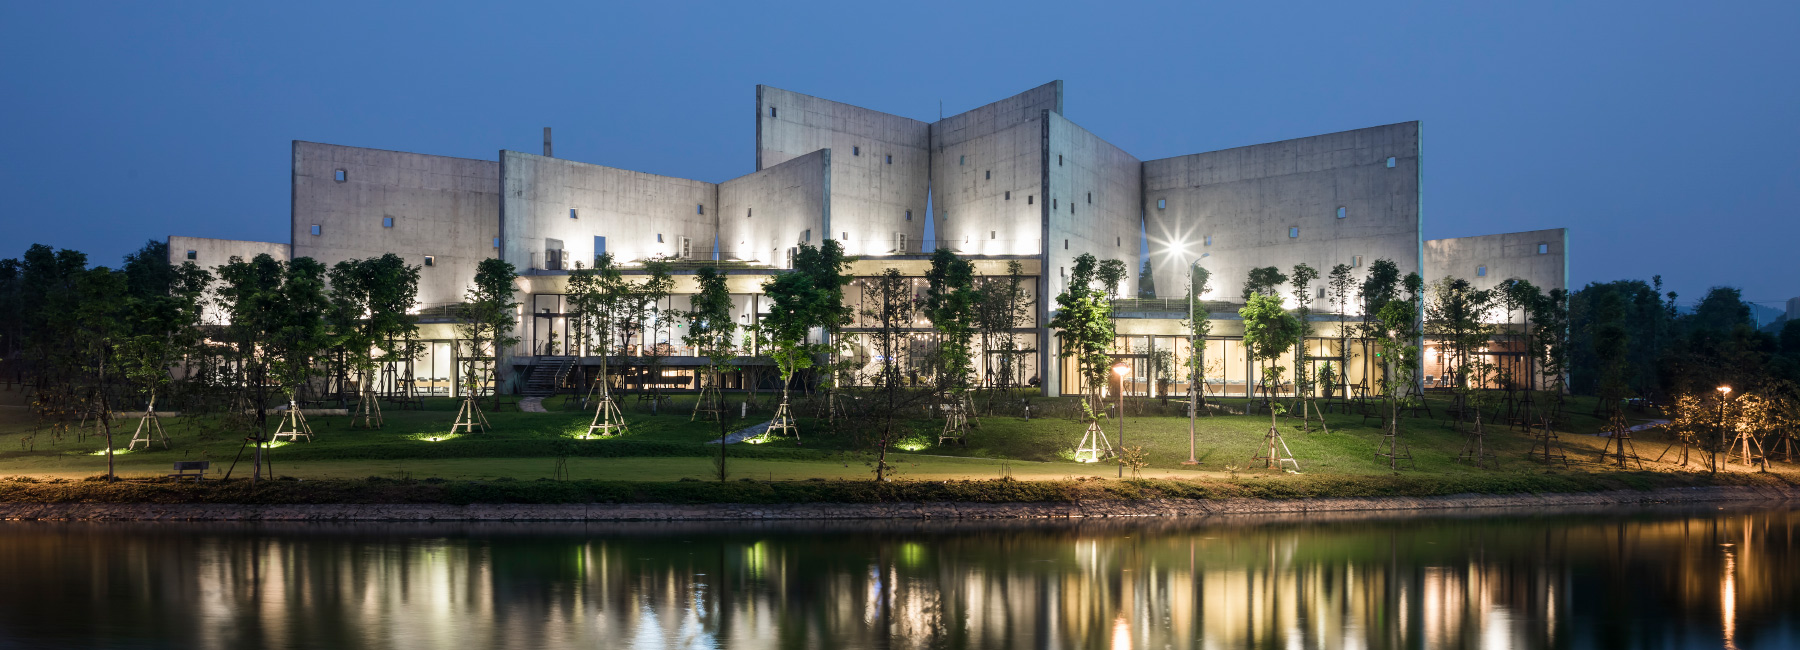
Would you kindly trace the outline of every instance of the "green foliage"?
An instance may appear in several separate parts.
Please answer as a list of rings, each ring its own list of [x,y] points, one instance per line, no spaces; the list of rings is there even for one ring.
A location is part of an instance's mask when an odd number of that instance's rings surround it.
[[[967,391],[969,376],[974,372],[972,345],[977,299],[973,276],[973,265],[946,248],[938,248],[932,256],[930,268],[926,275],[928,285],[924,311],[942,337],[939,352],[942,368],[942,382],[945,389],[954,394],[961,394]]]
[[[482,364],[486,365],[493,383],[497,389],[499,368],[498,356],[521,341],[516,334],[519,303],[514,300],[516,270],[512,264],[496,258],[486,258],[478,264],[474,281],[466,291],[457,328],[466,350],[461,356],[469,362],[464,365],[464,390],[466,395],[480,396],[487,388],[482,381]]]
[[[1097,261],[1093,255],[1084,253],[1076,260],[1069,284],[1056,299],[1058,311],[1049,324],[1056,332],[1060,345],[1060,357],[1077,359],[1087,394],[1096,398],[1106,379],[1111,357],[1105,352],[1115,342],[1115,332],[1111,317],[1111,304],[1104,294],[1094,290],[1091,285]]]
[[[1288,281],[1288,277],[1275,266],[1254,268],[1250,271],[1243,287],[1243,299],[1247,304],[1253,295],[1273,296],[1278,294],[1278,287]]]

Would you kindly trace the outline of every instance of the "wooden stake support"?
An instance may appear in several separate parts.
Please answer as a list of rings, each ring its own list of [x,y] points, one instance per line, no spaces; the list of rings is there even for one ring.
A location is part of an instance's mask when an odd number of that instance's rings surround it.
[[[313,434],[305,419],[304,415],[294,399],[290,396],[289,408],[279,424],[276,432],[271,436],[271,440],[278,440],[283,437],[287,437],[291,441],[296,441],[301,437],[305,437],[308,442],[312,441]]]
[[[795,439],[798,446],[800,437],[798,427],[791,415],[788,397],[784,394],[783,399],[764,434],[771,436],[791,434]]]
[[[467,433],[474,433],[479,426],[484,434],[490,426],[484,413],[480,408],[474,395],[466,395],[450,433],[455,434],[460,430]]]
[[[1476,412],[1473,426],[1465,435],[1465,443],[1458,457],[1457,462],[1471,462],[1479,468],[1487,469],[1489,463],[1498,463],[1495,455],[1485,451],[1485,432],[1483,423],[1479,412]]]
[[[1628,460],[1636,463],[1639,469],[1643,469],[1641,459],[1636,453],[1630,429],[1622,410],[1615,409],[1611,414],[1608,427],[1610,435],[1598,458],[1598,462],[1604,464],[1609,456],[1615,457],[1620,468],[1626,468]]]
[[[1296,473],[1300,472],[1300,467],[1288,448],[1277,427],[1271,426],[1265,436],[1265,442],[1267,449],[1266,455],[1253,456],[1252,460],[1265,460],[1265,468],[1280,468],[1283,463],[1292,464]],[[1277,455],[1276,450],[1279,445],[1281,454]],[[1263,453],[1259,449],[1259,454]]]
[[[152,392],[146,411],[143,414],[131,440],[128,445],[127,450],[134,450],[138,442],[143,442],[147,450],[153,442],[159,441],[164,445],[165,449],[169,449],[169,440],[154,412],[155,396]]]
[[[602,384],[601,396],[596,408],[595,415],[583,437],[590,438],[597,436],[604,437],[624,434],[629,432],[621,412],[610,393]]]
[[[1097,462],[1117,455],[1100,424],[1098,419],[1091,421],[1076,449],[1074,458],[1075,462],[1092,463]]]
[[[1527,458],[1530,459],[1536,456],[1546,463],[1556,459],[1564,462],[1565,466],[1569,465],[1566,452],[1560,443],[1559,437],[1552,425],[1551,415],[1545,414],[1541,422],[1541,428],[1534,436],[1534,446],[1528,451]]]

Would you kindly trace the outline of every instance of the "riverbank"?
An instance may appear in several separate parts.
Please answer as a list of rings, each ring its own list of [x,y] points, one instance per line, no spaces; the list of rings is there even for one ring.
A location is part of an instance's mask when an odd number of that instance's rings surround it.
[[[531,503],[496,499],[471,499],[469,491],[437,491],[438,502],[426,502],[432,491],[410,489],[429,484],[364,485],[359,498],[335,502],[301,502],[300,496],[316,497],[357,486],[283,485],[265,483],[254,496],[240,491],[249,485],[196,486],[188,497],[205,497],[184,502],[170,500],[177,492],[133,490],[131,484],[36,484],[0,483],[0,520],[353,521],[654,521],[920,519],[1062,519],[1444,510],[1502,508],[1518,509],[1674,503],[1800,502],[1800,486],[1771,478],[1738,484],[1558,492],[1279,496],[1268,490],[1230,490],[1230,485],[1170,485],[1170,481],[964,482],[815,486],[810,499],[768,500],[794,486],[749,483],[697,486],[686,491],[635,485],[642,500]],[[232,492],[253,497],[230,503]]]

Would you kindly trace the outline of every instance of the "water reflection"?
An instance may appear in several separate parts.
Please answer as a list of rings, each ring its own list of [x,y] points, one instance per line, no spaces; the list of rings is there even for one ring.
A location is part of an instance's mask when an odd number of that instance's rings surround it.
[[[0,523],[0,647],[101,646],[419,648],[469,647],[802,648],[1282,648],[1795,647],[1800,568],[1793,535],[1800,513],[1766,508],[1382,518],[1213,519],[1193,521],[949,524],[875,522],[805,525],[686,524],[602,525],[276,525]]]

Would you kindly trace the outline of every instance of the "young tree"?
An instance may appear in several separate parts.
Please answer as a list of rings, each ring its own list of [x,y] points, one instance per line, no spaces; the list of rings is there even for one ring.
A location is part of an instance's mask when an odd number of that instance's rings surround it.
[[[815,303],[823,299],[824,294],[816,285],[814,276],[799,269],[776,274],[763,284],[764,293],[771,300],[771,309],[758,325],[767,342],[769,356],[776,362],[782,381],[782,398],[770,427],[771,434],[778,430],[798,433],[791,416],[790,388],[797,371],[812,367],[814,354],[820,349],[807,343],[807,336],[814,323]],[[812,247],[802,244],[807,250]]]
[[[1358,295],[1362,303],[1362,335],[1367,339],[1381,339],[1389,330],[1380,321],[1381,309],[1388,303],[1399,298],[1401,279],[1397,265],[1390,260],[1379,259],[1372,263],[1358,290]],[[1389,377],[1385,372],[1377,381],[1381,394],[1387,394]],[[1373,364],[1365,364],[1363,381],[1369,381],[1368,371]]]
[[[1346,322],[1352,292],[1357,286],[1353,273],[1353,266],[1339,263],[1332,268],[1327,278],[1328,298],[1335,307],[1337,318],[1337,328],[1339,369],[1336,374],[1343,389],[1343,397],[1349,398],[1348,377],[1347,371],[1352,354],[1349,339],[1350,332]]]
[[[1108,301],[1109,319],[1116,331],[1116,320],[1111,309],[1112,302],[1118,299],[1121,287],[1127,276],[1127,267],[1121,260],[1113,259],[1100,260],[1094,274],[1094,280],[1100,283],[1100,291]]]
[[[127,301],[129,339],[118,354],[121,373],[145,399],[145,411],[139,423],[139,433],[160,438],[167,448],[168,442],[155,415],[155,404],[162,388],[170,384],[170,367],[181,357],[199,346],[204,295],[212,275],[190,261],[178,267],[171,266],[158,283],[134,282],[129,267],[125,275],[128,291],[146,291],[141,295],[132,295]],[[139,440],[135,434],[131,446]]]
[[[276,349],[268,343],[280,326],[276,312],[283,304],[282,290],[286,266],[268,254],[260,254],[247,261],[235,256],[217,269],[221,282],[216,294],[219,307],[229,320],[224,330],[235,357],[235,372],[239,385],[240,408],[246,401],[255,414],[255,450],[252,482],[259,480],[263,466],[263,448],[268,439],[267,416],[268,388],[272,374],[271,368],[276,357]]]
[[[732,302],[727,288],[725,276],[712,267],[700,267],[696,276],[698,291],[690,297],[690,310],[683,314],[689,325],[683,340],[707,360],[707,372],[711,375],[712,386],[722,386],[722,377],[735,355],[734,343],[736,326],[731,317]],[[720,482],[727,481],[726,454],[725,448],[728,416],[723,408],[721,393],[714,390],[715,408],[719,414],[719,455],[717,465],[717,476]]]
[[[1477,368],[1475,358],[1480,348],[1492,341],[1492,328],[1485,320],[1485,314],[1493,303],[1493,291],[1475,289],[1468,281],[1458,278],[1446,278],[1433,283],[1429,292],[1430,298],[1426,306],[1425,331],[1447,350],[1449,362],[1445,364],[1454,377],[1454,386],[1458,400],[1455,417],[1458,422],[1468,417],[1469,401],[1473,392],[1478,388],[1471,380]]]
[[[643,263],[645,274],[644,280],[632,286],[626,307],[634,317],[635,328],[640,332],[640,356],[646,367],[645,375],[651,378],[650,398],[653,412],[661,401],[661,384],[653,378],[660,377],[662,359],[667,355],[661,339],[667,320],[662,312],[662,304],[671,295],[674,285],[671,263],[663,259],[650,259]]]
[[[1265,267],[1255,268],[1250,271],[1243,287],[1243,298],[1247,304],[1251,295],[1278,296],[1280,285],[1287,283],[1289,278],[1276,267]]]
[[[1269,452],[1266,458],[1269,467],[1273,467],[1282,459],[1273,452],[1279,437],[1276,422],[1277,412],[1271,399],[1285,369],[1277,364],[1295,345],[1301,334],[1301,325],[1295,317],[1284,309],[1281,299],[1277,296],[1252,293],[1247,296],[1247,304],[1239,312],[1244,324],[1244,343],[1252,358],[1260,363],[1265,395],[1270,397],[1269,407],[1271,425],[1268,436]]]
[[[1111,360],[1107,352],[1114,343],[1116,337],[1111,317],[1111,305],[1103,293],[1094,290],[1091,284],[1098,261],[1093,255],[1084,253],[1076,259],[1068,286],[1056,299],[1059,311],[1049,324],[1056,332],[1060,345],[1059,357],[1076,359],[1090,407],[1099,406],[1099,392],[1104,385]]]
[[[990,409],[996,390],[1005,391],[1013,386],[1012,378],[1021,352],[1014,330],[1030,322],[1030,305],[1029,296],[1024,287],[1022,266],[1017,260],[1008,262],[1008,274],[1003,277],[983,277],[976,295],[975,316],[982,340],[981,348],[988,361],[985,365],[984,382],[990,387],[989,398]],[[998,359],[999,370],[994,369],[996,355]]]
[[[481,413],[477,401],[484,391],[493,390],[495,409],[498,405],[499,360],[511,346],[518,345],[516,310],[519,304],[514,298],[516,270],[513,265],[497,258],[487,258],[478,264],[473,283],[466,290],[457,329],[468,350],[463,371],[464,406],[452,431],[460,426],[471,432],[476,425],[486,428],[486,418]]]
[[[938,350],[941,360],[940,390],[949,395],[946,434],[939,439],[952,438],[962,442],[967,429],[965,409],[969,377],[974,370],[971,346],[974,329],[976,294],[974,286],[973,265],[948,249],[940,248],[934,252],[926,277],[928,285],[924,311],[942,339]]]
[[[75,278],[73,323],[90,392],[98,402],[97,419],[104,431],[106,442],[107,476],[110,481],[115,478],[113,441],[111,428],[112,410],[108,398],[113,377],[117,372],[113,368],[115,348],[126,336],[126,325],[122,320],[122,304],[126,296],[125,277],[104,267],[96,267],[79,273]]]
[[[1189,374],[1190,409],[1197,413],[1197,409],[1204,405],[1205,367],[1205,341],[1211,330],[1210,311],[1200,298],[1210,290],[1210,271],[1194,263],[1190,268],[1190,279],[1187,297],[1190,317],[1182,322],[1189,337],[1190,352],[1187,362]]]
[[[1569,347],[1569,317],[1567,292],[1562,289],[1552,289],[1531,307],[1532,314],[1531,318],[1535,325],[1532,334],[1533,353],[1545,382],[1545,391],[1550,398],[1552,418],[1560,415],[1563,395],[1566,390]]]
[[[876,481],[885,480],[892,469],[885,461],[886,453],[898,437],[896,422],[900,409],[910,400],[906,397],[900,357],[909,355],[909,335],[907,330],[918,308],[911,282],[896,269],[888,268],[865,291],[866,300],[863,315],[875,324],[869,335],[879,353],[879,367],[874,383],[880,397],[873,410],[880,422],[874,442],[876,457],[872,463]]]
[[[1295,311],[1300,330],[1297,344],[1294,349],[1295,375],[1295,387],[1306,432],[1310,433],[1310,415],[1318,410],[1314,400],[1313,380],[1306,359],[1307,354],[1306,347],[1308,338],[1312,335],[1311,304],[1315,298],[1309,283],[1318,278],[1318,272],[1307,264],[1301,263],[1293,266],[1290,282],[1296,307]],[[1321,427],[1325,426],[1323,413],[1319,412]]]
[[[1410,454],[1400,437],[1399,418],[1401,404],[1407,397],[1410,384],[1415,378],[1419,360],[1419,318],[1415,300],[1390,299],[1386,301],[1374,321],[1375,327],[1373,333],[1381,348],[1380,356],[1384,364],[1383,392],[1389,407],[1385,425],[1387,429],[1382,446],[1378,447],[1377,456],[1387,456],[1390,460],[1390,469],[1397,470],[1399,460],[1411,460]],[[1409,274],[1408,285],[1412,284],[1416,274]]]
[[[331,345],[331,334],[324,319],[330,302],[326,294],[326,267],[311,258],[301,257],[285,263],[280,289],[273,297],[272,312],[264,315],[269,326],[262,345],[268,349],[270,376],[287,393],[289,408],[283,426],[277,429],[275,436],[305,437],[311,441],[311,429],[305,423],[299,404],[299,396],[310,380],[317,360]]]

